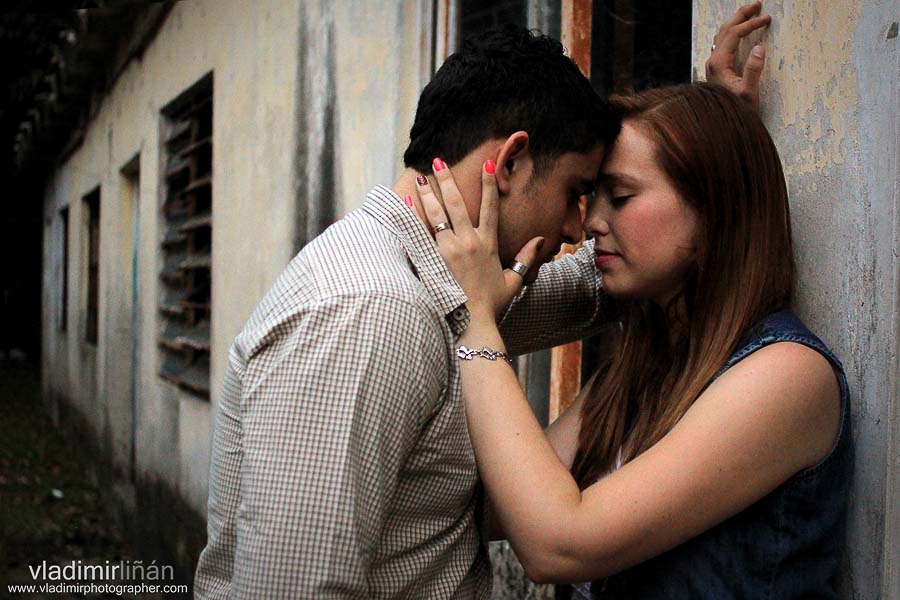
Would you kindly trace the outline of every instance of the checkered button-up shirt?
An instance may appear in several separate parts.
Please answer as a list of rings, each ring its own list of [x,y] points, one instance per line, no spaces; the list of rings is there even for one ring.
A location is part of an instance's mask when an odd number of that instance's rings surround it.
[[[208,544],[201,556],[195,580],[197,598],[486,598],[490,592],[490,565],[477,527],[478,479],[461,400],[453,343],[467,324],[466,297],[446,267],[425,227],[394,193],[379,186],[368,194],[367,202],[307,245],[290,263],[233,344],[218,407],[209,487]]]
[[[366,203],[311,242],[294,258],[234,342],[218,406],[211,470],[208,510],[208,545],[201,555],[195,579],[196,598],[486,598],[491,594],[490,567],[476,518],[480,501],[476,465],[465,422],[454,344],[469,321],[465,295],[447,269],[425,227],[392,191],[380,186],[369,192]],[[551,286],[583,277],[585,261],[571,259],[546,266],[546,280],[523,293],[505,320],[521,333],[511,346],[523,350],[576,338],[596,315],[593,264],[588,278],[567,288],[583,300],[568,312],[555,310]]]

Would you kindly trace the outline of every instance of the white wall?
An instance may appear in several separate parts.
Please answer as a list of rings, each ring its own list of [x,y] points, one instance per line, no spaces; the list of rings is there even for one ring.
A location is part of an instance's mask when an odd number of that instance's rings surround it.
[[[106,403],[123,377],[107,369],[123,369],[130,361],[112,359],[123,350],[116,336],[127,315],[122,314],[130,286],[121,275],[132,248],[121,232],[120,168],[140,154],[139,330],[141,334],[137,380],[137,460],[140,476],[166,482],[201,514],[205,514],[212,405],[178,390],[158,377],[160,352],[157,347],[160,252],[160,109],[209,72],[214,73],[213,174],[213,305],[211,390],[219,390],[228,348],[250,312],[293,253],[296,216],[293,161],[299,8],[297,2],[272,1],[249,3],[233,0],[193,0],[176,4],[141,59],[131,63],[102,102],[87,129],[82,145],[58,168],[48,186],[46,200],[44,323],[55,323],[59,305],[60,241],[58,208],[70,205],[70,292],[69,333],[62,337],[55,327],[44,327],[44,387],[64,396],[90,418],[96,432],[104,437]],[[96,350],[83,344],[83,310],[77,302],[86,294],[86,242],[81,230],[82,214],[80,198],[99,184],[101,188],[101,257],[99,342]],[[110,433],[115,440],[130,434],[120,418]]]
[[[82,145],[56,169],[46,191],[44,322],[54,322],[59,308],[61,262],[58,208],[70,205],[70,299],[68,335],[46,326],[44,341],[45,388],[65,397],[87,417],[103,442],[109,437],[120,467],[127,467],[126,453],[131,434],[126,377],[131,361],[128,341],[121,333],[130,323],[130,277],[126,277],[132,248],[125,221],[121,169],[138,154],[140,171],[138,284],[139,288],[136,451],[139,476],[166,482],[195,509],[205,515],[210,445],[216,398],[223,377],[228,349],[249,315],[295,252],[335,219],[360,206],[372,184],[392,184],[400,170],[418,95],[431,73],[431,2],[420,0],[369,2],[196,0],[177,3],[142,56],[126,68],[89,123]],[[160,110],[209,72],[213,72],[213,231],[211,377],[212,404],[182,392],[158,377],[161,353],[156,344],[162,326],[158,314],[160,255]],[[99,184],[101,190],[100,340],[96,350],[83,344],[86,246],[80,198]]]

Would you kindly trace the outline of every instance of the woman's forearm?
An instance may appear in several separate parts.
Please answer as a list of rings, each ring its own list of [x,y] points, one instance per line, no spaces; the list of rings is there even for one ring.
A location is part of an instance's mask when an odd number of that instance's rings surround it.
[[[530,576],[537,580],[545,579],[550,571],[564,567],[567,551],[573,549],[571,535],[573,519],[582,498],[575,481],[560,461],[534,416],[513,370],[501,361],[494,362],[477,357],[470,361],[461,360],[462,388],[470,435],[481,475],[493,505],[495,515]],[[503,351],[503,342],[491,316],[474,313],[469,327],[459,341],[461,345],[477,348],[484,346]]]

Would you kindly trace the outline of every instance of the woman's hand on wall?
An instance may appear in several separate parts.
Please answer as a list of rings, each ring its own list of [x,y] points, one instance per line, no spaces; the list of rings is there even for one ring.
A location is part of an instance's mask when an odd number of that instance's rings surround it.
[[[762,4],[758,1],[739,8],[732,18],[723,24],[714,38],[710,57],[706,64],[706,73],[707,81],[725,87],[758,109],[759,103],[759,82],[765,62],[765,50],[761,44],[754,45],[740,75],[737,71],[737,58],[740,41],[752,33],[771,24],[771,15],[760,15]]]

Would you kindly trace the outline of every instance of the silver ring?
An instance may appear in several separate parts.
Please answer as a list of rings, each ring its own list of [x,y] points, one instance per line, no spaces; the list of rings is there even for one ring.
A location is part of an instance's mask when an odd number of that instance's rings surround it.
[[[518,261],[514,261],[514,262],[510,269],[518,274],[524,278],[526,274],[529,269],[528,265]]]
[[[716,48],[716,44],[712,44],[711,48],[711,52],[714,52]]]
[[[434,228],[435,233],[437,233],[451,228],[450,224],[447,222],[442,222],[435,225]]]

